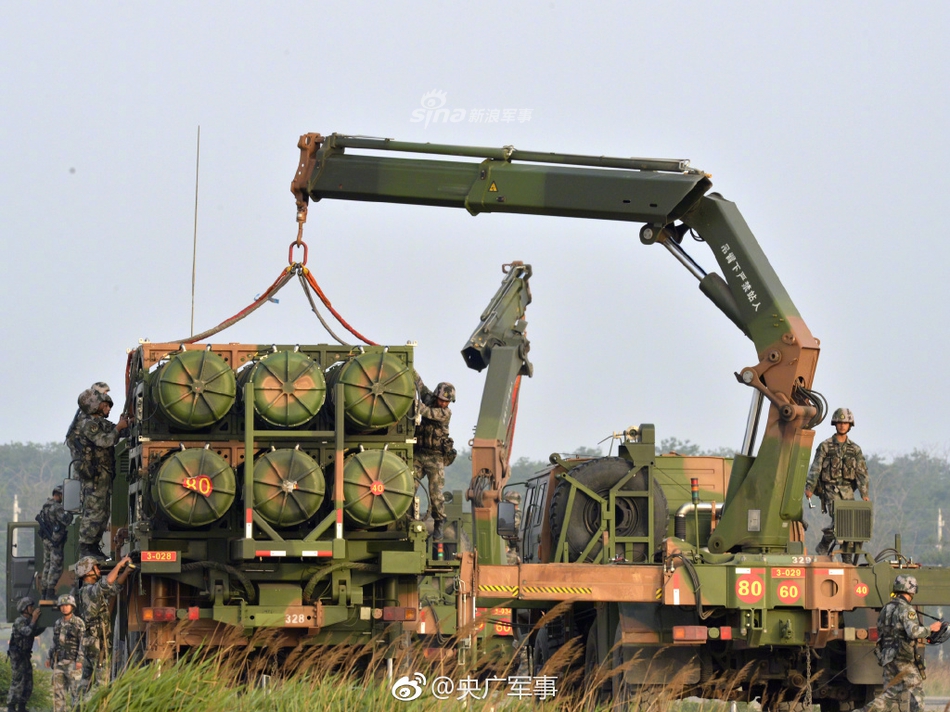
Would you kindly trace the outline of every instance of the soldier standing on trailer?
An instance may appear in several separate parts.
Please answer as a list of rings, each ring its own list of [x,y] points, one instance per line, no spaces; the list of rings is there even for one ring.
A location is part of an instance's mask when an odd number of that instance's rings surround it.
[[[106,558],[100,548],[101,539],[110,518],[112,485],[115,475],[114,448],[122,432],[130,424],[127,416],[123,414],[116,425],[107,420],[114,402],[109,395],[92,391],[88,399],[87,411],[91,414],[80,422],[78,440],[81,448],[79,472],[82,485],[82,515],[79,530],[79,556],[93,556],[103,560]]]
[[[445,478],[444,468],[455,460],[457,453],[452,439],[449,435],[449,425],[451,418],[449,403],[456,401],[455,386],[446,382],[439,383],[434,392],[427,388],[418,373],[413,371],[418,397],[416,412],[416,444],[413,462],[416,480],[420,483],[424,477],[428,477],[430,509],[434,522],[432,539],[439,542],[444,538],[445,502],[443,491]]]
[[[85,663],[82,676],[82,689],[87,693],[92,691],[96,686],[108,683],[110,674],[111,612],[110,607],[111,600],[117,596],[130,572],[131,558],[127,556],[120,560],[104,579],[102,578],[97,559],[91,556],[86,556],[77,561],[75,568],[76,575],[82,582],[78,597],[80,610],[86,626],[83,644]]]
[[[909,575],[898,575],[894,581],[892,598],[880,611],[877,625],[878,637],[875,653],[883,669],[884,689],[874,700],[863,707],[859,712],[882,712],[889,709],[900,710],[900,702],[903,692],[908,691],[910,698],[910,712],[921,712],[924,707],[923,679],[918,665],[915,647],[918,641],[930,638],[941,631],[941,622],[935,622],[928,627],[922,626],[911,602],[918,589],[917,579]]]
[[[79,431],[82,420],[90,414],[86,409],[91,402],[90,400],[93,393],[97,393],[101,395],[109,394],[110,388],[105,382],[96,382],[92,386],[81,393],[78,398],[78,407],[73,419],[67,431],[65,441],[70,451],[71,457],[71,461],[78,461],[81,454],[81,446],[79,440]]]
[[[50,600],[55,597],[55,591],[64,567],[64,547],[67,536],[67,528],[72,521],[73,515],[63,509],[63,485],[56,485],[52,491],[52,495],[44,504],[36,519],[39,524],[39,535],[43,541],[44,553],[44,564],[41,577],[42,599]]]
[[[818,494],[822,502],[822,509],[831,515],[831,526],[823,530],[823,537],[815,552],[820,555],[828,554],[834,541],[834,504],[836,500],[854,500],[854,491],[859,491],[863,501],[869,501],[869,477],[865,458],[860,447],[848,437],[848,433],[855,426],[852,410],[840,407],[834,413],[831,421],[837,430],[834,436],[820,443],[806,481],[805,496],[810,499],[813,494]]]
[[[84,622],[75,612],[76,600],[71,594],[63,594],[56,602],[63,616],[54,624],[52,644],[46,666],[52,668],[53,707],[55,712],[70,712],[80,700],[81,679],[84,662],[84,656],[82,642],[86,629]]]
[[[36,625],[41,612],[30,597],[22,597],[17,604],[18,617],[12,625],[12,630],[9,642],[8,654],[11,670],[11,677],[8,698],[8,712],[25,712],[33,690],[33,675],[32,654],[35,637],[44,630]]]

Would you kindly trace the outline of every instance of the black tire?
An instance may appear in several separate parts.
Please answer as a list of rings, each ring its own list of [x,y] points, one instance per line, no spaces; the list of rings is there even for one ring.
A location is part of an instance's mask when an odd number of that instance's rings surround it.
[[[125,630],[122,634],[118,621],[113,636],[113,649],[111,665],[111,679],[118,679],[125,671],[140,664],[144,658],[144,647],[145,639],[141,632]]]
[[[543,667],[551,658],[557,650],[576,635],[572,618],[568,613],[550,621],[545,625],[539,628],[535,636],[534,647],[534,675],[538,675]]]
[[[567,505],[572,485],[562,480],[557,485],[552,500],[550,516],[552,539],[552,551],[556,548],[563,526],[567,526],[566,540],[570,562],[576,562],[600,524],[600,504],[578,489],[568,522],[565,522]],[[631,469],[630,462],[618,457],[607,457],[586,462],[570,471],[572,476],[600,496],[605,496]],[[618,500],[616,514],[617,520],[616,531],[619,536],[647,536],[647,499],[643,497],[631,497]],[[652,528],[655,546],[658,548],[666,533],[668,518],[668,506],[664,492],[654,478],[653,487],[653,517]],[[634,474],[623,488],[632,490],[646,489],[646,475],[641,471]],[[647,552],[644,544],[635,544],[633,554],[635,563],[645,563],[651,561],[654,552]],[[593,547],[586,561],[596,561],[602,549],[602,543],[598,541]],[[613,555],[623,555],[623,547],[619,543]]]
[[[660,712],[664,705],[662,704],[664,687],[660,685],[639,684],[627,683],[623,678],[623,674],[619,673],[612,676],[610,695],[613,705],[610,709],[625,710],[632,712]]]
[[[605,676],[604,654],[600,651],[597,641],[597,625],[595,624],[588,633],[585,649],[585,681],[595,702],[599,705],[610,700],[612,683],[610,677]]]
[[[553,652],[552,644],[550,640],[548,627],[544,626],[537,631],[534,643],[533,667],[532,674],[536,676],[541,674],[541,670],[550,658]]]
[[[641,659],[646,655],[652,657],[654,653],[641,649],[631,651],[621,644],[621,629],[618,624],[614,632],[612,649],[608,654],[610,658],[611,675],[606,683],[610,693],[611,710],[625,710],[629,712],[661,712],[670,700],[665,693],[666,687],[660,684],[640,684],[626,681],[630,660]]]

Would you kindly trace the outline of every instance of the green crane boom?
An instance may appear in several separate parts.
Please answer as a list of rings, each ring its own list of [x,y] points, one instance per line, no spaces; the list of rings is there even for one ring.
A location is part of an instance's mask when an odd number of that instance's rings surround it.
[[[472,214],[505,212],[643,223],[639,236],[642,244],[663,244],[699,281],[700,290],[753,341],[757,363],[740,369],[736,378],[755,390],[743,452],[736,456],[721,522],[709,541],[710,551],[783,551],[800,536],[801,500],[814,432],[822,410],[811,390],[820,342],[812,336],[736,206],[711,190],[710,176],[680,160],[617,158],[520,151],[509,146],[500,149],[400,142],[384,139],[332,135],[306,134],[300,138],[301,160],[291,188],[298,202],[298,222],[305,222],[308,202],[327,198],[464,208]],[[681,247],[682,237],[692,230],[713,252],[722,274],[706,273]],[[760,449],[753,456],[752,449],[760,403],[770,401]],[[450,160],[425,156],[451,156],[481,160]],[[387,154],[414,154],[422,157],[408,158]]]

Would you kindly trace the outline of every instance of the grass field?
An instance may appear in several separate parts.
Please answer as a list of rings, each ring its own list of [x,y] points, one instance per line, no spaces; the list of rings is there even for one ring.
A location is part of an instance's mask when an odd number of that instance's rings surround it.
[[[605,670],[584,675],[582,661],[577,660],[579,646],[567,645],[558,650],[538,676],[530,677],[510,664],[473,671],[461,670],[453,660],[429,661],[419,651],[378,645],[342,646],[333,649],[311,648],[279,654],[263,642],[256,650],[236,646],[205,654],[197,650],[175,662],[134,665],[110,685],[97,690],[80,708],[84,710],[147,712],[378,712],[465,710],[588,712],[627,709],[631,702],[597,695],[597,686],[610,681]],[[928,696],[950,696],[950,663],[930,662],[925,687]],[[31,711],[51,710],[50,678],[47,670],[37,670]],[[678,712],[728,712],[729,703],[691,699],[671,705]],[[0,662],[0,700],[4,701],[11,671],[5,657]],[[661,708],[663,700],[678,696],[675,687],[660,693]],[[387,674],[386,651],[392,654],[392,677]],[[563,670],[578,667],[572,679],[563,675]],[[734,690],[718,688],[716,696],[727,696]],[[759,707],[740,703],[737,712]]]

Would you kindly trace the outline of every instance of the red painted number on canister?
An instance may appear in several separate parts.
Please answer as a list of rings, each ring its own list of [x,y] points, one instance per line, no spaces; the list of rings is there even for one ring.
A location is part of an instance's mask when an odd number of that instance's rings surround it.
[[[763,597],[764,591],[764,585],[762,577],[752,574],[742,574],[736,581],[736,593],[740,601],[750,604],[758,601]]]
[[[186,477],[182,483],[183,487],[197,492],[206,497],[212,493],[213,489],[213,484],[211,479],[207,475],[202,475],[197,477]]]
[[[869,593],[869,588],[868,584],[859,582],[855,586],[854,591],[855,595],[862,598],[867,596]]]
[[[801,581],[786,580],[778,583],[777,590],[777,596],[780,602],[786,604],[791,604],[799,600],[801,596]]]

